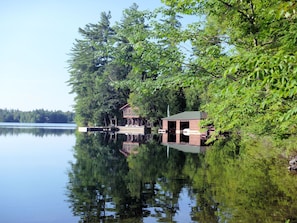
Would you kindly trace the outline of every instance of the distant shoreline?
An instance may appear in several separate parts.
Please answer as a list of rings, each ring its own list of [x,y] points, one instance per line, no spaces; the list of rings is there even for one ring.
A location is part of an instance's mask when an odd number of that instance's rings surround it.
[[[75,114],[74,112],[52,111],[41,109],[30,111],[11,110],[5,109],[0,109],[0,122],[10,123],[74,123]]]
[[[0,122],[0,128],[55,128],[72,129],[76,129],[77,127],[78,126],[74,123],[29,123],[11,122]]]
[[[76,123],[74,122],[15,122],[5,121],[1,121],[0,124],[4,124],[3,123],[7,124],[11,123],[12,124],[71,124],[76,125]]]

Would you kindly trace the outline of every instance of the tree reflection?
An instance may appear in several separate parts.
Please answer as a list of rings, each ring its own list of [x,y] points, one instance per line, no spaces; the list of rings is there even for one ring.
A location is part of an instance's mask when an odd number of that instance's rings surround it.
[[[123,177],[124,177],[128,169],[125,157],[122,156],[118,149],[120,146],[120,140],[109,141],[109,135],[95,134],[86,135],[78,134],[75,149],[75,154],[76,162],[71,164],[71,170],[69,173],[68,195],[74,215],[80,216],[83,222],[98,222],[103,218],[114,218],[115,216],[116,209],[129,209],[126,204],[122,205],[120,204],[124,202],[128,203],[129,198]]]
[[[75,154],[76,162],[71,164],[71,169],[69,173],[68,195],[72,210],[74,215],[81,217],[81,222],[100,222],[100,219],[126,219],[132,222],[142,222],[143,217],[150,216],[163,221],[171,220],[179,208],[178,203],[179,194],[184,186],[184,177],[182,173],[185,161],[185,155],[177,151],[173,152],[169,159],[167,157],[166,149],[154,140],[148,142],[137,147],[137,153],[126,158],[120,151],[125,137],[119,135],[113,138],[109,135],[99,134],[78,134],[75,148]]]
[[[24,128],[16,127],[7,127],[3,128],[4,127],[0,128],[0,136],[13,135],[17,135],[15,136],[22,134],[30,134],[34,136],[41,137],[53,135],[53,136],[70,135],[74,134],[75,132],[75,128],[68,128],[70,129],[63,128],[59,128],[59,127],[55,128],[51,128],[31,127],[22,127]]]
[[[125,220],[125,222],[143,222],[145,217],[149,217],[156,222],[175,222],[183,208],[181,201],[181,195],[185,190],[192,201],[190,212],[185,214],[191,217],[191,222],[284,222],[288,219],[296,223],[297,215],[297,203],[293,201],[297,194],[296,190],[297,180],[296,176],[288,173],[286,168],[287,160],[284,156],[284,151],[297,149],[291,144],[296,144],[297,140],[291,139],[280,144],[270,139],[262,139],[247,141],[240,138],[231,138],[218,141],[204,153],[196,154],[184,153],[177,150],[170,150],[169,157],[165,147],[161,146],[158,139],[143,138],[131,151],[131,147],[123,153],[123,141],[127,141],[127,136],[123,135],[93,134],[78,134],[75,149],[75,162],[71,164],[71,168],[69,172],[68,197],[74,215],[80,216],[82,222],[103,222]]]
[[[185,156],[180,152],[176,151],[168,158],[165,148],[154,141],[149,142],[149,143],[141,145],[136,156],[129,156],[128,160],[129,164],[129,171],[127,177],[128,187],[131,195],[140,198],[142,197],[148,207],[153,207],[154,213],[151,215],[163,222],[171,221],[174,215],[179,210],[178,197],[184,185],[182,171],[184,164]]]
[[[196,198],[196,205],[192,207],[192,220],[195,222],[207,222],[212,223],[219,222],[219,218],[216,214],[218,210],[218,203],[213,199],[212,188],[212,183],[208,181],[208,171],[207,173],[208,166],[205,160],[205,153],[200,153],[196,157],[192,156],[187,156],[184,172],[190,179],[190,182],[192,186],[192,192],[191,196]]]
[[[214,200],[221,205],[218,206],[218,215],[223,221],[230,222],[285,222],[288,218],[292,222],[296,222],[297,216],[297,204],[294,200],[297,194],[296,188],[297,182],[297,178],[293,176],[286,169],[287,161],[282,155],[286,150],[286,141],[283,141],[281,145],[277,144],[271,139],[264,139],[266,138],[251,141],[231,140],[217,143],[213,147],[206,155],[206,161],[208,166],[206,175],[208,184],[212,185],[210,191]]]

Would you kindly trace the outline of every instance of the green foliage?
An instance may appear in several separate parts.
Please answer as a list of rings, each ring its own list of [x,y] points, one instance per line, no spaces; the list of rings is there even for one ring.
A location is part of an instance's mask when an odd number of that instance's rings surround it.
[[[190,101],[188,107],[198,109],[200,104],[195,102],[196,91],[187,94],[189,98],[185,98],[185,92],[176,82],[184,81],[175,79],[183,73],[185,54],[182,50],[181,43],[186,40],[182,37],[180,17],[174,11],[167,9],[159,9],[154,12],[144,11],[138,11],[138,5],[134,4],[129,8],[124,10],[122,20],[111,27],[108,22],[108,15],[104,12],[99,24],[88,24],[85,29],[79,30],[84,40],[77,40],[72,50],[69,70],[71,76],[69,80],[72,90],[76,95],[76,120],[79,125],[109,124],[109,118],[115,116],[120,117],[119,108],[128,101],[133,106],[139,108],[140,115],[153,123],[160,124],[160,120],[166,113],[168,104],[172,112],[180,112],[186,109],[186,100]],[[168,88],[168,81],[173,83],[172,88]],[[102,40],[100,33],[108,34]],[[94,61],[100,62],[98,66]]]
[[[192,62],[201,69],[204,76],[202,89],[208,89],[200,95],[203,109],[208,111],[210,122],[214,123],[218,132],[232,131],[251,132],[259,134],[276,134],[281,136],[296,133],[296,116],[294,103],[296,95],[295,83],[296,77],[296,34],[292,32],[296,27],[296,12],[293,4],[289,1],[219,1],[164,1],[175,10],[190,14],[195,13],[206,15],[206,19],[199,24],[191,25],[189,33],[197,59]],[[197,31],[194,37],[195,30]]]
[[[83,29],[79,30],[84,39],[76,40],[69,62],[70,77],[69,82],[76,97],[75,109],[77,122],[83,124],[110,124],[109,118],[120,117],[119,108],[127,102],[138,108],[141,116],[156,124],[166,115],[167,105],[176,113],[186,110],[205,110],[210,115],[207,122],[216,125],[217,132],[248,132],[256,134],[274,134],[281,137],[297,133],[296,117],[297,109],[295,104],[297,89],[296,84],[297,72],[296,65],[297,53],[296,14],[295,5],[292,1],[278,0],[268,1],[200,0],[162,1],[168,5],[152,12],[139,10],[136,4],[123,11],[122,20],[111,26],[109,22],[111,15],[107,13],[102,13],[100,22],[96,24],[89,24]],[[196,21],[185,27],[182,21],[182,14],[195,16]]]

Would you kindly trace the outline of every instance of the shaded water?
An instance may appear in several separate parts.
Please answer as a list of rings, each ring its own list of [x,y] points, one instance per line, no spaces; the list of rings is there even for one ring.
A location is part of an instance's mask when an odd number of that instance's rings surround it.
[[[280,143],[276,143],[270,139],[247,141],[238,138],[218,141],[206,149],[186,147],[188,152],[183,152],[180,146],[173,148],[162,145],[162,135],[133,136],[129,135],[89,134],[75,133],[74,126],[37,126],[25,127],[0,125],[0,222],[132,222],[182,222],[287,222],[297,222],[297,203],[295,199],[297,192],[297,176],[287,171],[288,155],[296,151],[297,139],[292,138]]]

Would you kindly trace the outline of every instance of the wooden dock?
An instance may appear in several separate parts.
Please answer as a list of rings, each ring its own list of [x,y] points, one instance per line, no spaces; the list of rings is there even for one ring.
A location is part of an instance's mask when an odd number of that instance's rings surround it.
[[[145,126],[125,126],[107,127],[99,127],[95,126],[97,127],[78,127],[78,131],[81,132],[115,132],[123,134],[144,134],[146,133],[146,129]]]
[[[119,131],[119,128],[115,127],[100,127],[94,126],[96,127],[78,127],[78,131],[81,132],[98,132],[96,131],[101,132],[115,132]]]
[[[146,133],[146,129],[145,126],[118,126],[119,130],[118,133],[127,134],[127,133],[130,134],[144,134]]]

